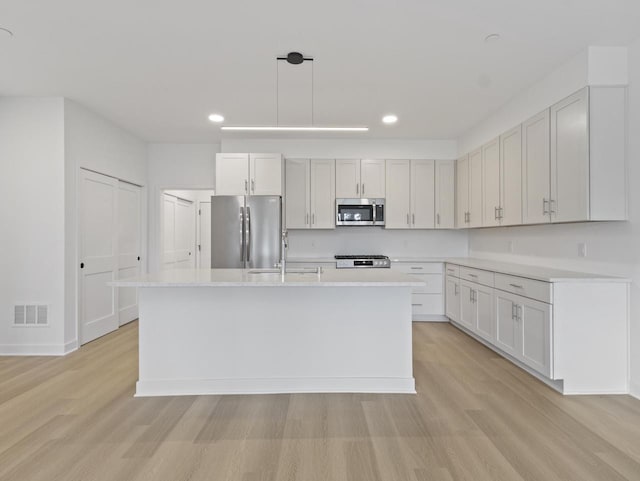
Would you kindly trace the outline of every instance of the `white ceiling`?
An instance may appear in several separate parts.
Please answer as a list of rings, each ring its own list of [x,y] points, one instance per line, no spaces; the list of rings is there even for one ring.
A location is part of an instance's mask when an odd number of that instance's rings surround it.
[[[370,125],[370,133],[349,135],[361,138],[456,138],[517,93],[588,45],[626,45],[640,35],[640,2],[636,0],[399,0],[254,0],[101,0],[1,0],[0,26],[14,30],[14,38],[0,38],[0,95],[66,96],[78,101],[149,141],[182,142],[219,142],[221,130],[206,119],[210,112],[224,113],[228,124],[271,124],[275,123],[276,57],[295,49],[315,58],[315,124]],[[393,111],[401,118],[393,128],[381,125],[381,115]],[[485,35],[500,32],[502,41],[485,45]]]

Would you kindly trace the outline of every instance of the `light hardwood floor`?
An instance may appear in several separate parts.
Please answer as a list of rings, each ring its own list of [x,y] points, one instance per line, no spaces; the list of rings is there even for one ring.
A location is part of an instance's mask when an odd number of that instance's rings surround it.
[[[232,480],[247,481],[390,480],[492,480],[640,480],[640,402],[628,396],[563,397],[448,324],[414,324],[414,361],[418,395],[325,394],[132,398],[137,374],[137,326],[135,322],[63,358],[0,358],[0,480],[22,481],[91,480],[129,481]]]

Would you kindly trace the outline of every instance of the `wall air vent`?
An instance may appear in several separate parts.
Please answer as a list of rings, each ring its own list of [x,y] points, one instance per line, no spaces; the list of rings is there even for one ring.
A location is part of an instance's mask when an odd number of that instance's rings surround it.
[[[14,305],[14,319],[13,326],[44,326],[48,325],[48,305],[43,305],[30,304],[28,305]]]

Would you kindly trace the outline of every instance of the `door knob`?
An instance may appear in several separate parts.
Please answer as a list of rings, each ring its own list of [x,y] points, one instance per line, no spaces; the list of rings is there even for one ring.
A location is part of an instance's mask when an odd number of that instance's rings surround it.
[[[83,269],[84,268],[84,264],[83,261],[80,265],[80,268]]]

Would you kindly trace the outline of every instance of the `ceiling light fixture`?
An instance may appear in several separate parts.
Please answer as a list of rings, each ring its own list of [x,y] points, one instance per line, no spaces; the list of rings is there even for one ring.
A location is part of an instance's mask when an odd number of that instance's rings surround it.
[[[484,40],[485,43],[492,43],[497,41],[501,39],[501,38],[500,34],[494,33],[487,35]]]
[[[382,119],[383,123],[388,124],[393,124],[397,122],[398,121],[398,117],[396,115],[392,114],[387,114],[389,115],[385,115]]]
[[[277,75],[276,80],[276,125],[268,126],[222,126],[220,130],[231,131],[237,131],[292,132],[365,132],[370,129],[365,126],[316,126],[314,120],[314,93],[313,89],[314,85],[313,79],[314,75],[313,64],[314,59],[311,57],[305,57],[301,52],[290,52],[285,56],[276,58],[276,62],[285,61],[292,65],[299,65],[305,62],[311,62],[311,125],[295,126],[279,126],[279,99],[277,94],[279,86],[279,79]]]
[[[316,131],[320,132],[325,131],[331,131],[336,132],[343,131],[358,132],[369,131],[368,127],[331,127],[309,126],[223,126],[220,130],[233,131]]]
[[[214,113],[214,114],[209,115],[209,117],[208,117],[211,122],[220,123],[224,121],[224,117],[222,115]]]
[[[13,37],[13,35],[14,35],[12,31],[6,28],[2,27],[0,27],[0,36],[5,37]]]

